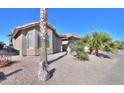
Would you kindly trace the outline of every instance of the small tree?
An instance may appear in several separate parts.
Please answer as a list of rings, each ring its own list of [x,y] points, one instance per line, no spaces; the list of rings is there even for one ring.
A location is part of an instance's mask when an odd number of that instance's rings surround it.
[[[2,42],[0,42],[0,49],[4,47],[5,44]]]

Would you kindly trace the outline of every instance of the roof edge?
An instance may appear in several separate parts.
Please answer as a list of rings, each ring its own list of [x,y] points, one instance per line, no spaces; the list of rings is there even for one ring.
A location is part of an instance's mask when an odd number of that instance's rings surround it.
[[[30,28],[40,24],[40,22],[31,22],[33,23],[29,23],[21,26],[17,26],[14,30],[10,31],[12,32],[12,37],[15,37],[20,30],[22,30]],[[51,25],[51,24],[47,22],[47,26],[51,29],[52,29],[53,33],[54,32],[59,38],[60,36],[56,31],[55,27]]]

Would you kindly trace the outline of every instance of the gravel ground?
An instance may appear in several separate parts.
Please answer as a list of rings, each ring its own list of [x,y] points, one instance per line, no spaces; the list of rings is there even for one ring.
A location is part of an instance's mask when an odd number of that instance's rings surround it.
[[[55,85],[61,85],[61,84],[65,85],[69,85],[74,84],[72,85],[87,84],[124,84],[124,80],[123,79],[124,75],[123,70],[124,72],[124,62],[123,64],[124,51],[122,51],[118,53],[120,54],[115,55],[111,55],[111,58],[99,58],[95,56],[91,55],[90,54],[90,59],[92,60],[83,62],[82,61],[78,61],[71,55],[65,55],[65,52],[61,53],[58,53],[53,55],[49,55],[48,57],[50,70],[53,75],[48,81],[44,82],[38,80],[38,66],[40,61],[38,56],[36,57],[23,57],[23,59],[21,61],[17,62],[14,63],[9,66],[4,68],[0,68],[0,72],[3,72],[4,74],[4,78],[2,77],[0,77],[1,79],[0,84],[11,85],[40,85],[44,84]]]

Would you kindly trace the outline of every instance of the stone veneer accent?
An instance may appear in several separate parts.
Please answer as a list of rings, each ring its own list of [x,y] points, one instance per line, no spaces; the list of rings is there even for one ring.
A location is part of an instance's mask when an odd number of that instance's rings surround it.
[[[30,56],[39,56],[42,51],[41,48],[39,49],[27,49],[27,55]],[[53,52],[54,51],[50,48],[47,49],[47,54],[52,54]]]

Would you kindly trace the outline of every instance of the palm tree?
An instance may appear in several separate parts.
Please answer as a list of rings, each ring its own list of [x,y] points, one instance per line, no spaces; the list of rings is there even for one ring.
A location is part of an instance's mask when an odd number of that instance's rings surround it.
[[[101,38],[102,46],[101,44],[102,48],[102,50],[105,51],[109,52],[114,53],[118,50],[116,49],[117,43],[114,41],[112,39],[109,35],[110,34],[103,32],[105,33],[101,33],[100,37],[101,35]]]
[[[42,43],[41,56],[41,60],[39,68],[39,78],[40,80],[45,81],[49,79],[50,77],[49,71],[48,70],[47,55],[46,39],[47,37],[47,9],[46,8],[42,8],[41,10],[40,8],[40,27],[41,33]]]
[[[92,34],[84,36],[84,39],[83,37],[82,42],[84,42],[86,46],[87,44],[88,48],[89,46],[90,54],[94,54],[94,55],[98,56],[99,52],[99,50],[101,50],[111,52],[113,53],[116,52],[116,47],[115,49],[116,44],[113,40],[112,42],[112,38],[108,35],[110,34],[103,32],[93,32]]]
[[[92,35],[92,42],[91,43],[93,51],[94,49],[94,53],[97,57],[98,55],[98,53],[101,48],[102,43],[101,38],[101,36],[99,32],[93,32]]]

